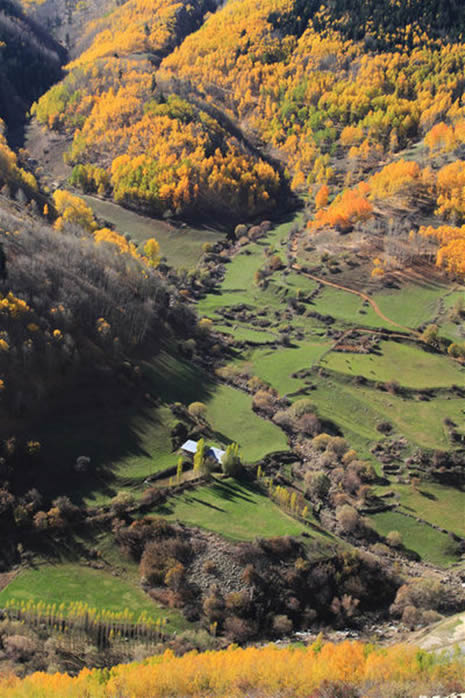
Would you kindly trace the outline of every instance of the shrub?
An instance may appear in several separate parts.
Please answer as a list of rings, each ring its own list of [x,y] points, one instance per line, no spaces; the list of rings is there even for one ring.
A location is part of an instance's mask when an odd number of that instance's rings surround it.
[[[198,402],[193,402],[189,404],[188,409],[189,414],[196,420],[204,420],[207,412],[207,408],[205,404],[201,402],[197,401]]]
[[[268,414],[273,414],[276,398],[270,391],[264,390],[260,390],[253,396],[253,408],[256,410],[262,411]]]
[[[38,644],[28,637],[21,635],[12,635],[3,638],[3,644],[6,656],[16,662],[20,661],[23,662],[29,660],[34,655],[38,648]]]
[[[343,531],[347,533],[351,533],[355,531],[360,521],[360,517],[358,513],[354,508],[349,505],[344,505],[336,511],[336,517],[339,524]]]
[[[202,568],[203,572],[210,575],[214,575],[217,573],[217,569],[216,565],[214,561],[210,559],[208,559],[203,563]]]
[[[293,629],[293,624],[287,615],[277,615],[273,618],[272,631],[273,629],[273,634],[279,637],[285,635],[287,635],[291,633]]]
[[[331,437],[327,446],[330,449],[339,457],[341,457],[345,454],[349,447],[345,439],[341,437]]]
[[[135,499],[133,495],[129,493],[124,492],[120,492],[111,500],[110,505],[111,509],[115,514],[119,515],[124,513],[135,504]]]
[[[206,617],[209,622],[222,622],[225,614],[225,605],[223,597],[219,593],[217,589],[213,587],[209,596],[206,597],[203,602],[203,611]]]
[[[305,474],[305,482],[308,492],[312,495],[323,500],[327,495],[331,486],[331,482],[327,475],[322,471],[310,471]]]
[[[244,643],[251,639],[256,635],[257,629],[253,621],[248,620],[234,616],[230,616],[226,620],[224,625],[227,637],[230,641],[240,643],[238,644]]]
[[[393,530],[388,533],[386,537],[387,542],[390,547],[399,548],[402,546],[402,538],[401,534],[397,531]]]
[[[306,413],[299,418],[296,424],[297,430],[302,433],[309,436],[314,436],[318,434],[321,430],[321,423],[316,414]]]
[[[178,536],[170,539],[149,541],[146,545],[140,563],[140,574],[149,584],[156,585],[162,585],[168,581],[176,585],[182,577],[183,573],[182,565],[176,568],[176,563],[183,563],[189,560],[191,552],[190,546]],[[169,572],[173,572],[173,578],[167,576]]]
[[[314,403],[310,399],[306,398],[301,398],[292,404],[288,411],[293,418],[297,419],[308,413],[314,413],[316,410]]]
[[[245,591],[240,591],[236,592],[231,592],[225,597],[226,607],[232,614],[240,617],[245,616],[249,613],[250,607],[250,599],[249,594]]]
[[[443,591],[441,585],[437,580],[424,577],[415,579],[408,583],[403,585],[398,590],[394,602],[390,607],[390,611],[393,616],[398,617],[402,616],[406,608],[413,607],[424,610],[439,610],[443,601]]]
[[[258,390],[266,388],[266,384],[259,378],[257,376],[253,376],[248,380],[247,385],[248,389],[253,393],[257,392]]]
[[[321,433],[312,439],[312,445],[317,449],[324,452],[328,446],[331,441],[331,436],[326,433]]]
[[[414,605],[409,605],[404,608],[402,615],[402,623],[412,630],[416,627],[420,621],[421,615],[419,611]]]
[[[385,390],[389,393],[393,395],[397,395],[402,391],[398,382],[394,380],[390,380],[392,381],[387,381],[384,385]]]

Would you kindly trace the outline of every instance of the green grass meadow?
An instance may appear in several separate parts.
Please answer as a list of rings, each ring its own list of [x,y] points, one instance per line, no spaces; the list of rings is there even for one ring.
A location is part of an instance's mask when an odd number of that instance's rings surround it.
[[[89,196],[82,196],[91,207],[95,215],[102,220],[108,222],[120,233],[124,234],[129,233],[133,242],[137,245],[142,245],[148,239],[153,237],[159,242],[161,255],[166,257],[168,264],[177,267],[194,267],[202,254],[202,244],[207,243],[213,243],[222,238],[223,234],[208,228],[176,227],[164,221],[147,217],[124,208],[112,202]]]
[[[156,511],[162,516],[171,520],[179,519],[186,523],[213,531],[233,540],[252,540],[257,537],[270,537],[288,535],[298,536],[304,531],[320,539],[330,541],[331,537],[311,527],[297,521],[278,508],[256,485],[231,479],[214,479],[208,484],[170,499]]]
[[[337,372],[353,376],[360,375],[370,380],[384,382],[395,381],[405,387],[419,390],[424,389],[448,387],[457,384],[463,384],[465,376],[465,370],[455,361],[447,357],[411,344],[390,341],[381,343],[380,354],[350,354],[334,352],[320,362],[324,367]]]
[[[444,567],[458,561],[459,557],[450,550],[451,542],[448,535],[436,530],[413,519],[396,512],[389,511],[377,514],[370,517],[377,532],[384,536],[391,531],[397,531],[401,534],[404,547],[419,554],[422,560]]]
[[[100,610],[121,611],[127,608],[136,617],[144,612],[154,619],[167,617],[170,630],[182,630],[190,626],[178,611],[159,607],[139,588],[129,583],[122,577],[116,577],[105,571],[93,569],[74,563],[62,563],[55,565],[41,565],[35,568],[22,571],[0,592],[0,605],[12,600],[25,602],[30,601],[57,604],[80,601]]]

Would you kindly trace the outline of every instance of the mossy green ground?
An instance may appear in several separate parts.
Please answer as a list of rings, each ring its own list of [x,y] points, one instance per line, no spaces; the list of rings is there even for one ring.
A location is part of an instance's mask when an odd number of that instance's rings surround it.
[[[430,482],[422,482],[417,488],[407,485],[395,484],[392,488],[400,497],[401,509],[409,513],[426,520],[445,529],[453,532],[460,536],[465,537],[465,497],[463,491]]]
[[[245,355],[252,366],[253,373],[276,389],[281,396],[300,390],[305,384],[301,378],[294,378],[293,374],[301,370],[310,370],[319,360],[324,353],[329,350],[331,345],[328,341],[318,341],[316,337],[313,342],[296,342],[293,347],[280,347],[276,349],[257,349]]]
[[[266,250],[272,248],[285,262],[285,249],[281,249],[281,242],[285,241],[292,226],[301,218],[299,213],[294,220],[277,226],[256,243],[247,244],[226,266],[225,276],[221,286],[221,293],[208,295],[198,303],[197,309],[200,316],[216,317],[216,311],[220,308],[240,304],[245,304],[251,307],[281,307],[282,297],[278,292],[282,289],[284,277],[279,272],[273,279],[275,288],[262,289],[255,284],[255,274],[266,262]],[[297,277],[291,276],[288,288],[293,288]],[[302,287],[308,289],[313,286],[303,282]]]

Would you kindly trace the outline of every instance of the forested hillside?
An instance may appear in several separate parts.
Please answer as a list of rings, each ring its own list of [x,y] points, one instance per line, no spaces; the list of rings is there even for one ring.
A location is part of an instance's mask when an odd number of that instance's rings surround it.
[[[0,95],[6,105],[20,105],[27,120],[23,147],[13,152],[2,121],[0,147],[0,609],[0,666],[22,676],[37,671],[68,671],[73,677],[35,674],[24,682],[0,675],[0,692],[6,696],[63,691],[63,695],[302,695],[314,697],[445,694],[463,689],[460,658],[430,656],[416,650],[378,647],[408,640],[410,631],[434,624],[465,609],[464,463],[465,287],[465,10],[454,1],[336,0],[137,0],[76,3],[72,0],[25,1],[0,13],[0,80],[10,81]],[[195,656],[189,652],[279,639],[309,648],[231,650]],[[60,73],[65,50],[26,17],[45,18],[48,30],[65,43],[70,60]],[[356,639],[364,642],[324,645],[321,633],[331,640]],[[107,668],[154,655],[142,665]]]
[[[158,87],[156,69],[161,59],[200,25],[205,15],[216,6],[203,1],[188,5],[171,2],[141,3],[131,0],[103,20],[93,23],[83,41],[84,52],[68,66],[69,76],[41,99],[33,110],[40,122],[59,130],[63,129],[74,137],[66,160],[75,166],[73,182],[85,190],[113,195],[115,201],[156,214],[213,214],[239,218],[244,210],[252,216],[274,209],[284,194],[284,184],[279,173],[250,147],[198,104],[187,101]]]

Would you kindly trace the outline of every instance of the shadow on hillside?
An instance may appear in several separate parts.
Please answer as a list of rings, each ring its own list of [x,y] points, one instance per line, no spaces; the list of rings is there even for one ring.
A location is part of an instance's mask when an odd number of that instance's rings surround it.
[[[196,400],[207,402],[215,385],[207,375],[183,359],[163,351],[159,356],[142,364],[142,374],[136,383],[120,376],[100,382],[83,385],[46,416],[40,414],[29,430],[30,437],[41,442],[42,466],[35,472],[27,473],[28,488],[35,487],[48,499],[66,493],[75,504],[98,502],[105,498],[113,497],[124,486],[142,479],[139,472],[134,478],[129,462],[141,458],[149,459],[155,455],[150,452],[151,442],[158,443],[158,435],[169,441],[170,424],[165,426],[159,405],[177,402],[188,404]],[[75,463],[81,455],[91,460],[87,472],[76,472]],[[160,465],[154,460],[153,471]]]

